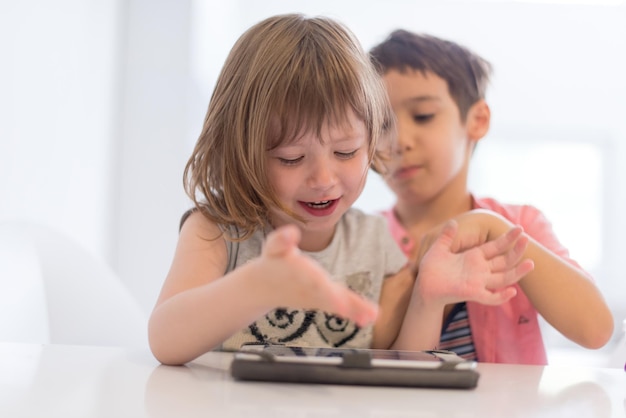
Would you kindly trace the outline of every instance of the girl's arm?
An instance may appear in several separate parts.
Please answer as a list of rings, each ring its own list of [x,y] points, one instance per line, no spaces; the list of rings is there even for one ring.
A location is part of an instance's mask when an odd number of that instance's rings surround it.
[[[242,329],[270,310],[280,306],[319,309],[334,313],[362,325],[373,322],[377,314],[377,307],[343,286],[333,283],[323,268],[313,260],[301,254],[297,246],[300,238],[299,230],[294,226],[283,227],[269,234],[261,256],[225,275],[227,260],[226,244],[223,238],[213,239],[221,234],[219,229],[197,212],[188,218],[182,228],[172,264],[149,322],[149,341],[152,352],[161,363],[175,365],[183,364],[211,350],[236,332]]]
[[[438,345],[441,331],[444,304],[436,299],[429,304],[427,300],[423,299],[419,291],[414,292],[415,276],[412,268],[407,267],[394,276],[386,278],[381,292],[379,314],[373,332],[372,348],[383,349],[424,350],[433,349]],[[411,336],[410,341],[406,341],[406,336]]]

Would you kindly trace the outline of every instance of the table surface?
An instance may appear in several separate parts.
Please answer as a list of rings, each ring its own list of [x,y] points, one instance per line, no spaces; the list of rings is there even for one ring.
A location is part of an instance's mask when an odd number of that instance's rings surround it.
[[[129,349],[106,347],[0,343],[0,417],[186,417],[260,417],[319,418],[458,417],[595,417],[626,417],[626,374],[623,369],[579,367],[479,364],[478,369],[481,375],[477,388],[470,390],[348,386],[238,382],[231,379],[228,372],[231,355],[224,353],[210,353],[185,366],[177,367],[159,365],[147,349]]]

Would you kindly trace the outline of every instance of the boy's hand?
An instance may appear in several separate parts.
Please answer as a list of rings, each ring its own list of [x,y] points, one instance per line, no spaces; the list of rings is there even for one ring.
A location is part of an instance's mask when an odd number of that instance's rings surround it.
[[[342,284],[332,282],[330,276],[316,261],[301,253],[298,247],[300,239],[300,230],[291,224],[276,229],[268,235],[259,262],[267,263],[264,269],[268,274],[266,283],[271,283],[276,306],[286,306],[305,309],[318,309],[335,314],[343,318],[354,321],[360,327],[374,322],[378,313],[377,305],[365,299]]]
[[[489,305],[495,305],[503,303],[516,295],[516,289],[512,286],[535,267],[530,259],[521,260],[528,243],[528,237],[524,235],[521,227],[514,227],[496,239],[455,253],[453,246],[457,239],[458,225],[454,219],[445,224],[441,233],[424,255],[421,261],[415,289],[425,301],[436,301],[447,304],[463,301],[473,301]]]

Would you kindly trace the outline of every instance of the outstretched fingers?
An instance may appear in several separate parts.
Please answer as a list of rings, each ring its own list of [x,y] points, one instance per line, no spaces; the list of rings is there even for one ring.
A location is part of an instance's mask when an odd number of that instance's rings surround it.
[[[355,322],[358,326],[362,327],[374,323],[378,315],[378,305],[365,299],[350,289],[342,286],[342,293],[341,295],[342,303],[346,309],[345,310],[342,316]]]
[[[523,229],[519,226],[515,226],[494,240],[484,243],[481,248],[486,258],[491,259],[503,254],[507,254],[512,246],[519,243],[523,243],[523,247],[521,246],[521,252],[525,251],[528,240],[527,236],[523,234]]]
[[[314,304],[305,307],[308,308],[320,309],[327,312],[330,312],[343,318],[354,322],[360,326],[365,326],[374,323],[378,315],[378,305],[364,298],[343,284],[335,283],[330,281],[326,281],[317,285],[311,296],[310,302]]]
[[[515,227],[497,239],[484,245],[483,251],[485,255],[485,258],[489,260],[493,277],[487,289],[501,289],[511,285],[517,282],[523,277],[534,269],[534,262],[530,259],[523,259],[523,257],[529,242],[529,237],[522,233],[521,227]]]
[[[493,272],[503,272],[505,277],[509,279],[503,285],[514,282],[534,269],[534,263],[529,259],[522,259],[529,244],[529,239],[527,235],[523,234],[521,228],[516,227],[492,242],[485,244],[486,248],[490,244],[495,244],[484,251],[486,259],[491,257],[491,267]]]
[[[332,313],[346,319],[353,321],[360,326],[365,326],[374,322],[378,314],[378,308],[376,304],[364,298],[344,285],[333,282],[327,272],[317,262],[301,252],[298,247],[301,236],[300,230],[293,224],[280,227],[268,234],[263,249],[263,256],[276,267],[273,277],[283,276],[276,290],[280,294],[278,298],[282,304],[307,309],[318,309]]]
[[[493,305],[493,306],[502,304],[508,301],[517,295],[517,289],[512,286],[507,287],[491,291],[486,289],[479,295],[474,299],[482,304],[489,305]]]
[[[496,239],[458,253],[452,251],[452,245],[458,233],[458,224],[452,220],[446,224],[437,238],[422,260],[418,278],[419,286],[423,294],[430,298],[436,298],[447,303],[469,300],[489,305],[496,305],[506,302],[518,293],[514,285],[535,267],[530,259],[523,259],[529,240],[520,227],[515,227]]]
[[[268,235],[263,248],[263,255],[270,257],[278,257],[285,256],[291,252],[298,249],[297,246],[300,241],[301,234],[299,229],[294,225],[285,225],[273,231]]]

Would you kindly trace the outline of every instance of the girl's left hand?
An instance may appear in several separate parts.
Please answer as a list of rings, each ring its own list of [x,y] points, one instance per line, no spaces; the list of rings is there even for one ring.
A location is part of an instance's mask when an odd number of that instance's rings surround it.
[[[463,301],[473,301],[488,305],[497,305],[507,301],[516,295],[517,291],[513,285],[535,268],[531,259],[521,259],[528,244],[528,237],[524,235],[521,227],[516,226],[496,239],[456,252],[458,224],[454,219],[445,224],[440,234],[422,257],[414,290],[426,301],[436,301],[447,304]]]

